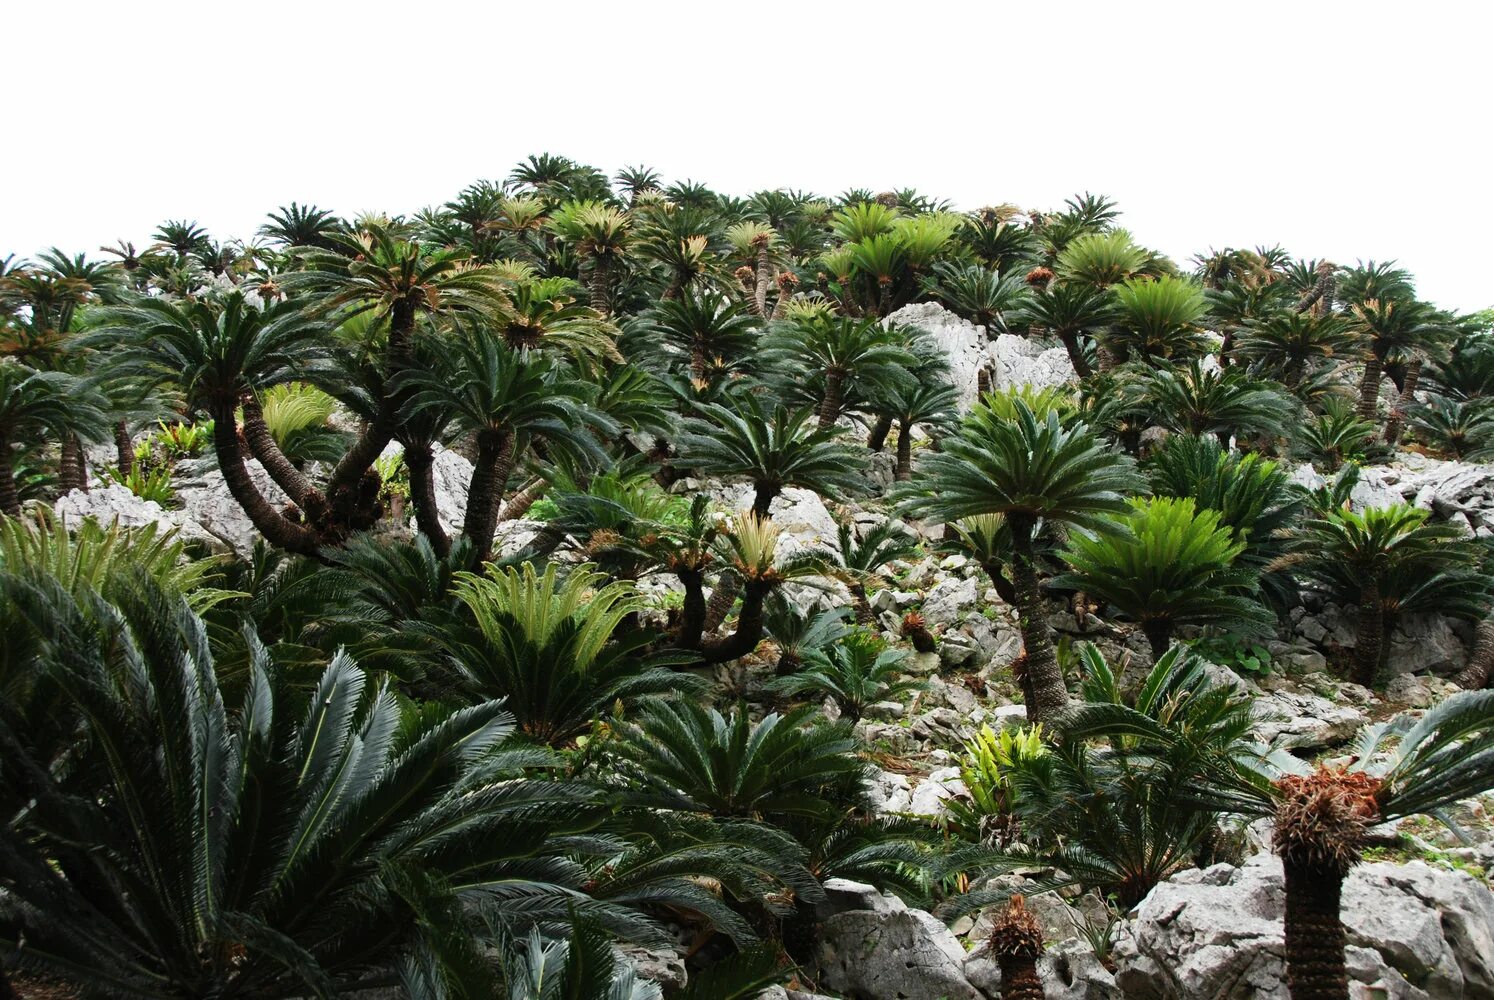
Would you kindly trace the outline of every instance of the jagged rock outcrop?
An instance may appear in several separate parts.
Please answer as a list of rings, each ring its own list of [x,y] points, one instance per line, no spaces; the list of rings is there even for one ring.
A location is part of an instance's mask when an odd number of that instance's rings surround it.
[[[952,370],[952,381],[959,394],[961,410],[968,409],[977,399],[978,374],[983,368],[991,373],[993,388],[1027,384],[1040,388],[1060,385],[1075,379],[1075,373],[1063,347],[1004,333],[991,340],[984,328],[968,322],[933,301],[907,305],[889,316],[889,322],[911,325],[926,331],[948,356]]]

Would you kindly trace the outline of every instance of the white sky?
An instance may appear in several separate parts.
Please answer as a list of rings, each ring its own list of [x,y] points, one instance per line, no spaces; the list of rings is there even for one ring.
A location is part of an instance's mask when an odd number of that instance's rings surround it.
[[[502,177],[528,153],[558,152],[609,171],[637,162],[735,194],[784,185],[834,194],[848,187],[915,187],[968,208],[1004,201],[1049,208],[1085,188],[1117,198],[1135,238],[1182,261],[1206,248],[1279,242],[1296,254],[1340,261],[1396,258],[1416,274],[1424,297],[1464,311],[1494,305],[1489,246],[1494,206],[1488,195],[1492,5],[1476,0],[1409,4],[1369,2],[996,3],[562,2],[159,2],[0,0],[0,44],[7,110],[0,155],[0,254],[29,255],[50,245],[83,252],[125,237],[143,246],[163,218],[194,218],[220,239],[251,236],[267,211],[294,199],[342,212],[409,211],[444,201],[472,179]]]

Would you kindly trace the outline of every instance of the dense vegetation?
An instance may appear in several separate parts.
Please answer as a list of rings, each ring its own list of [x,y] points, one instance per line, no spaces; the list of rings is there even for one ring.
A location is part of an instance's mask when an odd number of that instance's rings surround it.
[[[751,997],[810,958],[824,880],[848,876],[953,914],[1000,907],[994,939],[1015,996],[1037,996],[1033,918],[989,876],[1045,868],[1129,907],[1174,871],[1212,856],[1222,814],[1273,816],[1288,885],[1288,952],[1294,998],[1347,997],[1337,889],[1375,823],[1437,808],[1494,785],[1494,599],[1487,544],[1410,506],[1360,509],[1348,503],[1358,467],[1406,448],[1471,462],[1494,457],[1494,341],[1488,316],[1454,316],[1418,299],[1411,276],[1388,262],[1342,266],[1269,247],[1210,251],[1181,265],[1134,242],[1110,201],[1086,193],[1049,212],[1003,205],[965,212],[914,191],[729,195],[632,167],[615,176],[547,154],[414,216],[345,218],[293,202],[246,241],[219,242],[188,220],[92,257],[53,251],[0,269],[0,806],[0,994],[214,997],[322,996],[397,984],[414,997],[659,997],[609,946],[688,942],[691,998]],[[917,692],[909,661],[935,647],[938,623],[878,614],[871,600],[898,565],[937,549],[975,562],[1018,617],[1023,650],[1009,669],[1033,729],[977,734],[963,758],[970,798],[940,822],[875,816],[866,795],[870,754],[855,725],[872,706]],[[1461,696],[1364,734],[1350,764],[1312,764],[1254,742],[1248,697],[1204,669],[1210,639],[1269,637],[1308,588],[1357,610],[1357,644],[1339,669],[1373,686],[1402,615],[1435,610],[1479,625]],[[179,463],[212,465],[263,541],[251,555],[212,554],[151,529],[56,522],[45,502],[111,481],[170,508]],[[987,332],[1061,345],[1076,374],[1063,386],[1006,386],[983,364],[971,406],[946,349],[896,311],[933,301]],[[1048,617],[1063,606],[1139,629],[1155,664],[1128,678],[1094,648],[1056,644]],[[791,545],[775,515],[794,488],[819,494],[841,514],[839,537]],[[463,460],[465,509],[442,510],[437,467]],[[1289,475],[1302,460],[1335,479],[1311,492]]]

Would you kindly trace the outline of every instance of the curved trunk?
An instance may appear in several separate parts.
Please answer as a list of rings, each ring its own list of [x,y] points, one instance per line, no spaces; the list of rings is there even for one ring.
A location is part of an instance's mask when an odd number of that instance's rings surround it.
[[[133,470],[134,460],[134,451],[132,439],[126,421],[121,420],[115,423],[114,432],[118,469],[122,476],[129,476]]]
[[[1390,445],[1397,444],[1403,428],[1405,409],[1415,404],[1415,393],[1419,384],[1420,374],[1425,361],[1419,354],[1408,362],[1403,379],[1401,392],[1387,422],[1384,435],[1385,442]]]
[[[515,460],[515,442],[512,434],[505,431],[483,431],[478,436],[478,451],[473,473],[469,482],[468,503],[464,516],[463,536],[474,542],[478,561],[487,561],[491,554],[493,537],[496,530],[499,501]]]
[[[0,514],[17,517],[21,514],[19,494],[14,474],[14,455],[7,435],[0,433]]]
[[[306,476],[289,461],[276,443],[265,421],[261,404],[252,394],[246,396],[242,405],[244,439],[251,453],[275,482],[297,506],[304,506],[307,497],[316,489]]]
[[[998,596],[1007,604],[1014,607],[1017,605],[1017,595],[1013,584],[1007,577],[1002,563],[994,561],[983,564],[983,567],[992,581],[993,588],[997,591]]]
[[[1221,335],[1221,342],[1218,353],[1218,359],[1221,367],[1228,367],[1231,363],[1231,356],[1234,340],[1234,327],[1227,327]]]
[[[254,483],[248,471],[236,422],[234,402],[230,401],[212,406],[214,448],[228,491],[268,542],[285,550],[305,554],[317,554],[318,538],[316,531],[290,521],[267,500]]]
[[[911,480],[911,426],[907,421],[899,422],[899,436],[896,448],[896,463],[894,473],[895,482],[906,482]]]
[[[328,479],[326,490],[329,497],[354,487],[393,438],[393,419],[385,415],[381,410],[380,414],[366,425],[334,468]]]
[[[1370,352],[1365,360],[1364,370],[1359,389],[1359,400],[1356,413],[1359,418],[1374,424],[1376,420],[1379,391],[1383,370],[1383,361],[1377,354]]]
[[[1142,630],[1148,641],[1153,658],[1158,659],[1166,653],[1171,643],[1171,637],[1173,629],[1172,622],[1167,619],[1152,618],[1143,620],[1141,624]]]
[[[1020,515],[1008,515],[1013,541],[1012,571],[1014,592],[1025,653],[1025,684],[1032,693],[1027,705],[1027,715],[1030,722],[1048,722],[1068,707],[1068,694],[1045,619],[1035,566],[1031,535],[1033,524],[1030,518]]]
[[[1035,958],[1026,955],[1016,956],[1002,955],[997,962],[1001,973],[1000,986],[1000,1000],[1045,1000],[1046,995],[1037,968]]]
[[[450,539],[440,523],[434,485],[433,464],[433,451],[429,444],[405,444],[404,461],[409,473],[411,502],[414,508],[417,528],[427,539],[436,553],[444,557],[450,552]]]
[[[1360,601],[1357,618],[1356,642],[1353,663],[1356,682],[1368,687],[1372,686],[1378,677],[1383,656],[1384,636],[1384,619],[1378,579],[1369,578],[1361,583]]]
[[[875,624],[875,616],[864,584],[860,582],[849,584],[848,588],[852,598],[857,625],[868,626]]]
[[[676,646],[687,649],[695,649],[699,647],[707,609],[704,594],[704,572],[699,569],[676,569],[675,572],[685,591],[681,618],[676,637]]]
[[[881,452],[885,446],[886,439],[893,425],[893,416],[881,413],[869,431],[865,447],[874,452]]]
[[[1343,872],[1335,866],[1306,864],[1283,858],[1286,891],[1284,929],[1288,984],[1291,1000],[1347,1000],[1349,995],[1345,957],[1346,935],[1340,914]]]
[[[703,617],[703,632],[713,632],[722,624],[736,601],[740,586],[740,578],[734,573],[723,573],[718,579],[716,587],[713,589]]]
[[[58,486],[61,494],[65,495],[73,490],[86,491],[86,477],[83,472],[81,444],[75,434],[68,433],[62,438],[59,466],[59,479]]]
[[[781,487],[773,485],[758,483],[755,489],[754,500],[752,510],[760,518],[768,519],[772,502],[781,493]]]
[[[826,429],[833,425],[840,414],[843,392],[844,373],[836,368],[831,368],[826,371],[825,394],[821,402],[818,424],[819,428]]]
[[[768,245],[765,241],[758,249],[756,264],[754,296],[754,307],[756,314],[761,317],[767,317],[767,296],[772,277]]]
[[[1457,675],[1456,682],[1465,689],[1477,690],[1490,685],[1491,678],[1494,678],[1494,614],[1484,618],[1477,624],[1475,644],[1465,668]]]
[[[763,604],[771,585],[762,581],[750,581],[743,587],[742,607],[735,632],[731,636],[719,641],[708,641],[702,645],[702,659],[707,663],[720,663],[739,658],[752,652],[763,637]]]
[[[611,261],[607,255],[596,255],[592,259],[588,286],[589,284],[590,305],[605,318],[611,318]]]
[[[1078,334],[1072,331],[1061,331],[1058,336],[1066,351],[1072,366],[1077,376],[1082,379],[1088,377],[1092,372],[1079,340]]]
[[[543,477],[537,477],[517,492],[503,505],[499,518],[499,523],[522,518],[528,511],[544,494],[549,484]]]

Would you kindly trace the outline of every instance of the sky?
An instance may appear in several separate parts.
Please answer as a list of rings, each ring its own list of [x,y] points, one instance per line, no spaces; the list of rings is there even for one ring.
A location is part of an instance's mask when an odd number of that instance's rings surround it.
[[[1490,44],[1494,5],[1465,0],[1410,3],[1257,0],[1251,4],[1002,2],[566,2],[171,2],[5,0],[0,5],[0,59],[8,102],[0,156],[0,255],[29,256],[49,246],[86,253],[124,238],[143,246],[162,219],[195,219],[218,238],[251,237],[267,211],[296,199],[349,215],[364,211],[409,212],[444,201],[476,178],[500,179],[529,153],[557,152],[609,171],[638,163],[736,195],[781,186],[833,194],[849,188],[916,188],[967,209],[1004,202],[1050,209],[1085,189],[1117,199],[1135,239],[1182,262],[1210,248],[1280,244],[1298,256],[1346,262],[1394,259],[1417,275],[1420,294],[1443,307],[1469,311],[1494,305],[1489,246],[1494,204],[1483,189],[1490,172]]]

